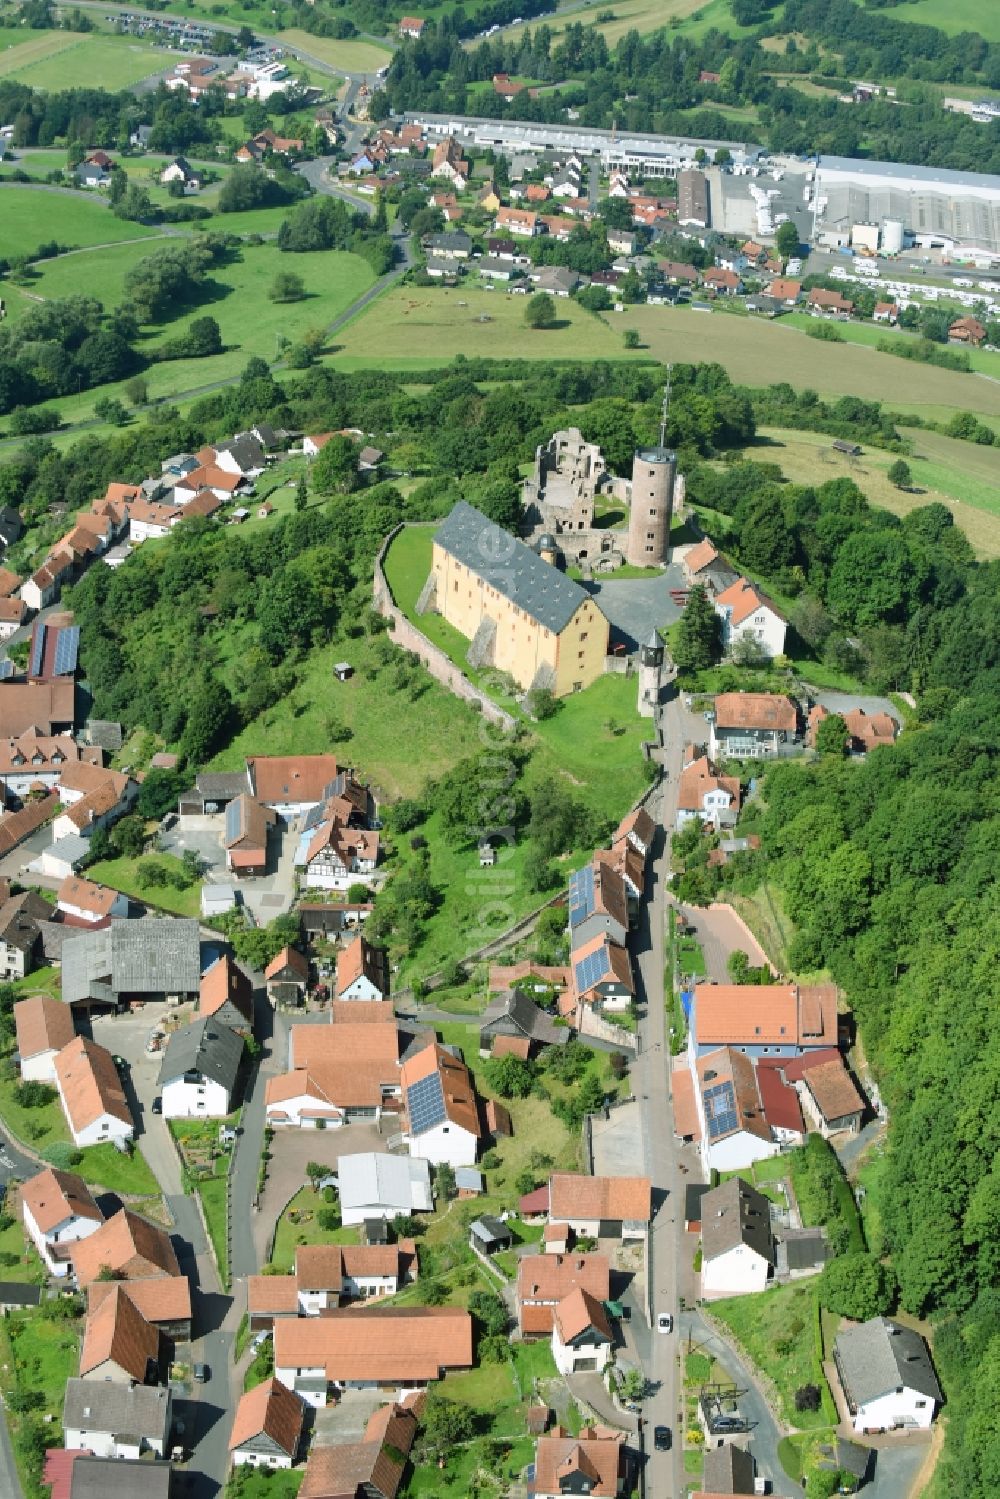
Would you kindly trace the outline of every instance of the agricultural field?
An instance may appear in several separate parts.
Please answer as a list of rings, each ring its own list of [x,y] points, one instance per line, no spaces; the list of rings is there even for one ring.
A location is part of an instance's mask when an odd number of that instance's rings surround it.
[[[936,27],[948,34],[977,32],[989,41],[1000,41],[1000,10],[982,0],[905,0],[892,10],[892,18],[896,20],[923,24]]]
[[[42,243],[55,239],[68,246],[90,247],[154,237],[157,232],[148,227],[116,218],[101,198],[80,195],[22,185],[0,187],[0,256],[5,258],[32,254]],[[81,283],[76,279],[73,290],[78,291]]]
[[[903,350],[919,336],[915,333],[876,326],[871,323],[845,322],[836,324],[837,330],[848,343],[878,348],[879,343],[884,341],[897,346]],[[996,378],[1000,375],[1000,355],[983,349],[969,348],[960,351],[967,354],[972,370]],[[797,328],[804,331],[817,326],[816,320],[804,312],[791,312],[783,320],[784,326]],[[905,352],[898,357],[906,357]]]
[[[541,23],[558,35],[570,24],[581,23],[594,26],[612,47],[632,29],[646,35],[665,26],[687,34],[698,35],[712,27],[740,35],[745,30],[734,23],[728,0],[662,0],[611,0],[606,4],[601,0],[571,0],[554,14],[503,28],[498,35],[504,38],[515,38],[527,30],[536,30]],[[603,15],[611,11],[613,19],[597,23],[592,18],[598,13]],[[474,39],[465,45],[474,46],[478,43]]]
[[[338,368],[380,367],[414,371],[437,366],[459,354],[469,357],[564,359],[627,358],[618,330],[567,298],[557,301],[558,326],[549,330],[529,330],[524,320],[526,297],[496,292],[488,293],[477,287],[423,288],[408,286],[391,289],[338,334]]]
[[[785,381],[797,387],[810,387],[826,398],[848,393],[866,400],[891,401],[892,409],[928,415],[971,410],[988,418],[1000,415],[1000,383],[966,374],[904,360],[847,343],[823,343],[819,355],[814,341],[795,328],[722,313],[694,313],[690,308],[630,307],[614,318],[614,328],[637,328],[646,347],[639,354],[667,361],[718,361],[736,382],[754,386]]]
[[[99,80],[100,86],[112,91],[130,88],[142,80],[172,67],[177,55],[134,38],[100,34],[59,31],[27,32],[0,31],[0,77],[9,77],[34,88],[56,91],[79,86],[82,80]]]
[[[901,515],[934,501],[946,504],[980,556],[987,559],[1000,557],[1000,452],[994,448],[972,444],[920,429],[900,429],[913,443],[913,455],[907,457],[915,485],[912,491],[899,490],[888,481],[887,470],[899,455],[865,445],[858,459],[833,451],[830,438],[821,434],[778,428],[760,428],[757,443],[745,450],[745,456],[761,461],[777,463],[791,482],[812,484],[843,476],[851,478],[873,503]]]
[[[388,65],[392,55],[390,49],[368,40],[352,39],[344,40],[315,36],[301,29],[289,29],[277,33],[277,39],[340,71],[355,73],[373,73]]]

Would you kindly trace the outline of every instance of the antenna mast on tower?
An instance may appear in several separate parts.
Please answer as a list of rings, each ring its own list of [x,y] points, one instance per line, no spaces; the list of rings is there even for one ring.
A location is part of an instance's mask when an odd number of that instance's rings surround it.
[[[672,365],[667,365],[667,378],[661,411],[661,419],[659,445],[662,450],[666,447],[665,438],[666,425],[669,407],[671,382]]]

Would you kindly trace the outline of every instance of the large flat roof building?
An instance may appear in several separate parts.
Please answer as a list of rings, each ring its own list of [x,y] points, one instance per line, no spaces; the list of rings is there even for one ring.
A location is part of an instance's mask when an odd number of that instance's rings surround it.
[[[982,173],[949,171],[941,168],[822,155],[816,171],[816,238],[821,242],[847,243],[853,225],[897,223],[924,248],[958,249],[989,256],[1000,255],[1000,177]]]

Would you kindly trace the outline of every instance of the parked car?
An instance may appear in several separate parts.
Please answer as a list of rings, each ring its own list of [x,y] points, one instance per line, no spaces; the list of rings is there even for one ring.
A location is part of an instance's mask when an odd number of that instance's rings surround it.
[[[654,1428],[654,1445],[657,1451],[669,1451],[671,1446],[671,1429],[667,1426],[659,1425]]]
[[[673,1315],[667,1312],[661,1312],[657,1318],[657,1327],[659,1332],[668,1334],[673,1331],[674,1322]]]
[[[162,1097],[155,1097],[152,1103],[152,1114],[157,1116],[162,1115]]]
[[[209,1367],[204,1363],[194,1363],[192,1370],[192,1375],[195,1382],[202,1383],[208,1382],[209,1374]]]

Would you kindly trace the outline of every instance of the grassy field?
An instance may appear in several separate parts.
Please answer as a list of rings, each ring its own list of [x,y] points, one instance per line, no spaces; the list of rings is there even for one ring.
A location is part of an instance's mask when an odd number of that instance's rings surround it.
[[[157,1196],[160,1189],[155,1177],[142,1156],[136,1149],[130,1157],[118,1151],[114,1145],[107,1143],[84,1149],[82,1163],[74,1168],[87,1183],[99,1185],[111,1191],[128,1196]]]
[[[362,257],[331,251],[284,257],[274,244],[244,247],[240,260],[212,271],[205,299],[176,320],[150,332],[146,346],[152,352],[158,343],[171,339],[194,317],[209,314],[219,322],[225,347],[223,353],[202,359],[185,359],[152,365],[145,373],[150,398],[168,397],[237,375],[253,354],[271,360],[277,356],[279,334],[293,340],[311,328],[324,327],[372,283],[372,272]],[[161,241],[119,245],[96,253],[100,261],[82,253],[46,263],[32,286],[32,293],[53,298],[70,295],[99,271],[99,296],[109,309],[120,300],[127,270],[167,242]],[[64,423],[90,419],[96,398],[124,395],[121,382],[58,401],[58,408]],[[303,277],[308,294],[303,301],[291,305],[276,304],[266,295],[278,269],[292,269]],[[237,230],[228,220],[251,216],[229,215],[225,226]]]
[[[479,747],[481,720],[472,710],[428,678],[415,704],[408,698],[388,695],[382,681],[367,678],[366,670],[374,665],[371,642],[364,639],[337,641],[310,656],[303,665],[296,690],[248,726],[215,760],[211,768],[228,770],[241,767],[247,754],[328,753],[331,747],[325,723],[333,715],[353,731],[349,746],[349,761],[362,767],[388,798],[417,793],[431,769],[439,775]],[[333,663],[345,659],[355,666],[354,676],[343,685],[333,676]]]
[[[389,48],[364,40],[337,40],[313,35],[303,30],[293,28],[278,32],[278,40],[298,48],[332,67],[347,72],[375,72],[389,63],[392,55]]]
[[[112,215],[105,200],[97,196],[71,196],[25,185],[3,187],[0,191],[0,252],[4,257],[32,254],[43,242],[55,240],[68,247],[86,247],[141,239],[148,240],[156,232],[143,225],[118,219]],[[51,271],[64,264],[76,274],[72,289],[79,292],[82,260],[73,257],[64,262],[50,263]],[[30,291],[45,295],[56,295],[44,291],[40,284],[33,284]],[[148,244],[141,251],[136,247],[135,259],[155,247]],[[106,251],[100,251],[102,268]],[[5,285],[5,298],[11,288]]]
[[[3,45],[12,34],[9,30],[0,34],[0,74],[38,89],[61,90],[80,86],[85,79],[112,91],[129,88],[144,79],[174,66],[176,55],[133,38],[50,30],[40,33],[18,31],[16,44]]]
[[[816,1427],[827,1424],[824,1412],[796,1411],[794,1401],[795,1391],[807,1383],[818,1382],[814,1325],[815,1286],[790,1284],[761,1292],[711,1303],[711,1314],[727,1327],[758,1368],[772,1380],[778,1391],[782,1418],[792,1427]]]
[[[317,1214],[328,1205],[321,1195],[308,1186],[304,1186],[292,1199],[278,1221],[271,1261],[286,1273],[293,1271],[297,1245],[328,1243],[357,1244],[359,1240],[359,1227],[352,1226],[332,1231],[321,1229]]]
[[[226,1486],[224,1499],[295,1499],[301,1486],[305,1471],[304,1466],[294,1470],[265,1468],[255,1469],[245,1465],[233,1469]]]
[[[988,417],[1000,415],[1000,383],[909,361],[846,343],[818,343],[790,325],[760,322],[723,313],[693,313],[689,308],[645,307],[630,308],[613,320],[616,328],[636,327],[649,353],[665,362],[696,359],[721,363],[736,382],[754,386],[786,381],[794,386],[812,388],[826,398],[848,393],[869,400],[890,400],[893,409],[925,414],[972,410]]]
[[[460,354],[470,357],[562,359],[628,358],[622,344],[620,332],[566,298],[557,302],[558,327],[550,330],[530,330],[524,320],[527,298],[496,291],[489,293],[478,287],[424,288],[408,286],[392,289],[338,334],[338,368],[381,366],[410,371],[434,367]]]
[[[919,338],[918,334],[904,330],[890,330],[872,323],[856,322],[844,322],[836,325],[846,342],[878,349],[879,343],[886,343],[899,352],[893,356],[908,359],[906,350]],[[983,349],[970,348],[959,351],[967,355],[972,371],[990,376],[995,381],[1000,375],[1000,354]],[[782,320],[785,327],[793,327],[805,332],[817,326],[817,320],[804,312],[792,312]]]
[[[144,884],[138,872],[138,860],[127,858],[117,858],[95,863],[87,875],[100,883],[120,891],[137,900],[146,902],[179,916],[195,917],[200,914],[200,883],[196,882],[181,890],[170,884],[158,885]],[[171,854],[143,855],[143,862],[154,863],[171,875],[182,872],[182,862]]]
[[[1000,41],[1000,9],[982,0],[908,0],[892,10],[892,19],[934,26],[949,34],[976,32],[990,41]]]
[[[77,1323],[70,1317],[54,1317],[49,1306],[6,1314],[0,1326],[0,1389],[5,1395],[14,1392],[40,1392],[45,1403],[37,1413],[18,1414],[7,1408],[5,1412],[25,1499],[44,1499],[50,1490],[40,1487],[41,1459],[38,1454],[45,1437],[52,1440],[61,1417],[66,1384],[78,1371],[80,1342]]]
[[[582,2],[562,7],[555,14],[503,28],[498,38],[515,38],[527,30],[537,30],[541,23],[558,36],[571,24],[582,23],[600,31],[611,48],[632,29],[645,35],[666,26],[697,37],[711,27],[741,35],[747,30],[735,24],[727,0],[660,0],[611,0],[606,4],[597,0],[582,0]],[[597,22],[592,19],[598,13],[604,14],[610,11],[614,19]],[[478,39],[473,39],[465,45],[472,47],[478,46]]]
[[[988,559],[1000,556],[1000,451],[919,429],[904,429],[913,444],[913,455],[907,458],[915,484],[912,491],[900,491],[888,481],[887,471],[898,455],[864,445],[862,456],[855,458],[833,451],[829,436],[781,428],[760,428],[757,442],[745,451],[747,457],[778,464],[791,482],[812,484],[844,476],[852,479],[872,503],[901,515],[934,501],[946,504],[980,556]]]

